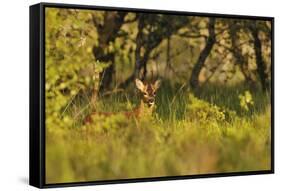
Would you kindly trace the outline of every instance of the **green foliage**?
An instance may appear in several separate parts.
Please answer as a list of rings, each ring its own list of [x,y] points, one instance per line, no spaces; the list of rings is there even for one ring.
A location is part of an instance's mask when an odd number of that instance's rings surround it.
[[[91,117],[92,121],[94,121],[95,126],[99,127],[94,129],[94,130],[99,131],[112,131],[115,129],[119,129],[128,125],[128,120],[123,114],[117,113],[116,115],[108,116],[99,115],[93,116]],[[92,125],[86,125],[86,128],[91,128]]]
[[[219,106],[214,103],[209,103],[208,101],[201,99],[197,98],[191,93],[189,93],[188,98],[188,104],[186,114],[191,120],[193,120],[209,124],[224,123],[230,122],[236,119],[237,117],[237,112],[228,108],[224,106]]]
[[[97,43],[97,37],[95,29],[91,23],[92,15],[90,11],[77,11],[70,9],[61,9],[47,8],[46,13],[46,88],[46,113],[47,117],[46,122],[48,128],[58,128],[71,126],[74,122],[72,118],[66,113],[74,98],[82,91],[89,89],[98,89],[100,79],[99,78],[100,72],[107,66],[105,63],[101,63],[95,60],[92,53],[92,46]]]
[[[254,104],[254,103],[251,93],[249,91],[245,91],[244,93],[239,95],[240,104],[241,108],[245,110],[245,111],[249,111],[251,107],[252,108]]]
[[[201,121],[205,123],[208,123],[214,121],[224,121],[225,119],[225,111],[223,110],[219,107],[213,104],[211,104],[203,100],[201,100],[197,98],[192,94],[189,94],[188,99],[189,100],[189,104],[187,110],[187,114],[192,120]]]

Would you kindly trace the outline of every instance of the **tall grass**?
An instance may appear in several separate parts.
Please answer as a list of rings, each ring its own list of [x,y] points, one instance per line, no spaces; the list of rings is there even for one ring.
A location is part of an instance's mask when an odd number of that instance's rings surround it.
[[[139,120],[131,119],[129,120],[117,112],[128,110],[137,105],[139,99],[132,93],[123,93],[101,98],[97,104],[97,110],[104,111],[113,111],[118,114],[110,117],[97,117],[94,124],[85,126],[81,122],[83,118],[91,109],[83,109],[87,103],[87,99],[83,96],[75,100],[64,115],[77,116],[77,123],[69,127],[61,128],[46,128],[46,183],[52,183],[86,181],[119,179],[167,176],[229,172],[266,170],[270,169],[271,115],[270,96],[259,91],[252,91],[253,106],[247,111],[240,105],[239,96],[248,89],[244,86],[230,87],[206,87],[196,96],[181,86],[174,86],[164,83],[157,95],[157,108],[152,118],[143,118]]]

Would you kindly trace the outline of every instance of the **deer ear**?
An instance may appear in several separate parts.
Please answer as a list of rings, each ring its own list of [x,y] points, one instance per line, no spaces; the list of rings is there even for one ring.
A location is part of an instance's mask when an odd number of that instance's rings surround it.
[[[156,90],[160,87],[161,83],[161,80],[157,80],[153,83],[155,84],[153,85],[155,90]]]
[[[144,91],[144,85],[142,81],[138,79],[135,79],[135,83],[137,88],[142,91]]]

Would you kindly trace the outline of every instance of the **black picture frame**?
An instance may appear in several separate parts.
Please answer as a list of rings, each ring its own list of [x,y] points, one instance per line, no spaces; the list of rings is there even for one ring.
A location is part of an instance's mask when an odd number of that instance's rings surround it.
[[[204,178],[217,177],[239,176],[246,175],[270,174],[274,173],[274,17],[268,17],[224,14],[202,13],[190,12],[144,9],[113,7],[93,6],[85,5],[63,4],[51,3],[41,3],[30,6],[29,12],[30,14],[30,90],[30,120],[29,159],[29,184],[39,188],[47,188],[73,186],[97,185],[101,184],[124,183],[156,181],[162,181],[182,179]],[[179,176],[155,177],[151,178],[126,179],[116,180],[90,181],[84,182],[60,183],[54,184],[46,184],[45,179],[45,99],[45,59],[44,55],[45,49],[45,7],[80,9],[115,11],[124,11],[148,13],[155,13],[192,16],[201,16],[225,18],[236,18],[254,20],[265,20],[270,21],[272,25],[271,38],[271,52],[272,50],[271,59],[272,66],[271,69],[271,78],[272,80],[271,87],[272,92],[271,95],[271,170],[226,173],[204,174]]]

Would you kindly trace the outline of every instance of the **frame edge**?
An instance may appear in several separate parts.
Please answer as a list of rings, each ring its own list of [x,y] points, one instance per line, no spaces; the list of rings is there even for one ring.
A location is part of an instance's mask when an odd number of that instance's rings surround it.
[[[41,47],[41,27],[40,23],[41,17],[41,4],[36,4],[29,7],[29,60],[29,87],[30,85],[29,92],[29,184],[38,188],[43,188],[42,179],[42,162],[41,153],[42,147],[41,140],[41,133],[42,129],[40,123],[40,110],[42,109],[40,103],[40,77],[41,53],[40,55]]]
[[[115,184],[130,183],[159,181],[180,180],[199,178],[214,178],[238,176],[251,175],[274,174],[274,97],[274,22],[274,17],[260,16],[236,15],[212,13],[200,13],[183,11],[167,10],[144,9],[102,6],[54,3],[46,3],[44,2],[30,6],[30,83],[30,146],[29,144],[30,152],[30,164],[29,184],[38,188],[54,188],[76,186],[81,186]],[[43,64],[44,60],[44,51],[42,42],[44,30],[43,23],[44,19],[43,10],[47,7],[66,8],[89,9],[113,10],[143,12],[173,14],[182,14],[213,17],[238,18],[248,19],[267,20],[272,21],[272,74],[272,120],[271,129],[272,137],[271,170],[266,170],[249,172],[208,174],[200,175],[175,176],[173,177],[154,177],[138,179],[132,179],[100,181],[79,182],[71,183],[66,183],[46,184],[44,179],[45,177],[45,170],[43,159],[45,150],[43,150],[44,144],[44,130],[42,123],[44,123],[41,118],[44,114],[42,116],[42,111],[44,112],[41,102],[43,98],[41,92],[43,88],[44,91],[44,86],[42,86],[42,71],[44,72]],[[36,126],[31,124],[37,121]],[[36,36],[34,38],[34,31]],[[33,105],[35,102],[35,108]]]

